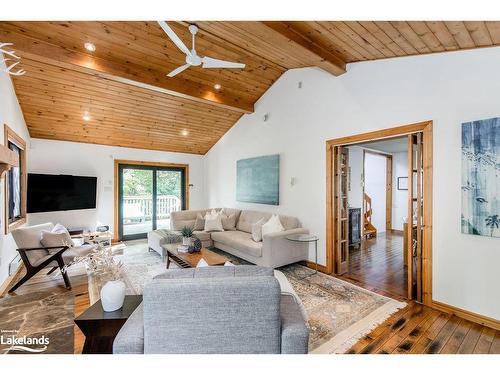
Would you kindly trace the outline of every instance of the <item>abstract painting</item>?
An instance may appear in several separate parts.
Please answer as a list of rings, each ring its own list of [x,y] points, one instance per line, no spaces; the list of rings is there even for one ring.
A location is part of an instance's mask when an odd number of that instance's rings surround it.
[[[280,159],[279,155],[272,155],[239,160],[237,162],[237,182],[236,197],[237,201],[257,203],[272,205],[279,205],[279,163]]]
[[[500,237],[500,118],[489,119],[462,123],[462,208],[461,223],[462,233],[495,237]]]

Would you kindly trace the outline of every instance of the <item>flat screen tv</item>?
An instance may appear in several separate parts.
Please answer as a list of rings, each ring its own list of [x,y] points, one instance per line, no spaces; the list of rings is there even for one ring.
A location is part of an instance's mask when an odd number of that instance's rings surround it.
[[[87,209],[96,208],[96,198],[97,178],[93,177],[64,175],[38,174],[28,173],[27,196],[27,212],[30,213]]]

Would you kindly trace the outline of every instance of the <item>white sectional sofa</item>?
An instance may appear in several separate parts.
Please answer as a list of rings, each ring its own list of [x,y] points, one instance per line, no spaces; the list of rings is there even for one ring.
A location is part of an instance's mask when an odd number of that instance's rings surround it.
[[[252,225],[263,218],[267,221],[273,214],[259,211],[224,208],[224,212],[228,215],[235,214],[237,217],[235,230],[227,230],[220,232],[213,232],[195,231],[194,234],[201,240],[204,247],[215,247],[257,265],[275,268],[308,259],[308,244],[289,241],[286,236],[292,234],[309,234],[308,230],[300,227],[299,219],[290,216],[278,215],[285,231],[269,234],[260,242],[253,241],[251,233]],[[184,226],[194,227],[196,218],[199,212],[204,217],[206,213],[213,209],[189,210],[171,213],[171,230],[180,231]],[[164,256],[162,232],[149,232],[148,237],[148,243],[149,247]]]

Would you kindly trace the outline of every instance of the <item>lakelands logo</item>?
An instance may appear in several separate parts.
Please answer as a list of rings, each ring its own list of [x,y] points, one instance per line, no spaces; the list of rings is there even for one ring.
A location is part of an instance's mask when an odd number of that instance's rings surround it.
[[[0,330],[0,345],[7,345],[9,346],[3,349],[5,351],[21,351],[35,353],[41,353],[46,351],[48,346],[50,342],[49,338],[43,335],[40,337],[18,336],[18,330]]]

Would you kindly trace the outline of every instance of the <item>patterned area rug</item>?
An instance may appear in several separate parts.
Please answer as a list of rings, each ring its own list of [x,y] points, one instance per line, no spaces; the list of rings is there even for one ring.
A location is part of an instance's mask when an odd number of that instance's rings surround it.
[[[295,264],[280,268],[292,285],[304,304],[308,317],[310,331],[309,352],[314,353],[344,353],[360,339],[371,331],[398,310],[406,306],[406,303],[382,296],[325,274],[320,273],[307,277],[313,270],[301,265]],[[161,262],[161,257],[155,252],[149,252],[144,241],[129,242],[118,257],[123,262],[127,287],[129,294],[142,294],[142,287],[156,275],[165,272],[165,264]],[[246,264],[249,263],[217,249],[212,249],[228,258],[234,264]],[[171,263],[171,268],[176,266]]]

